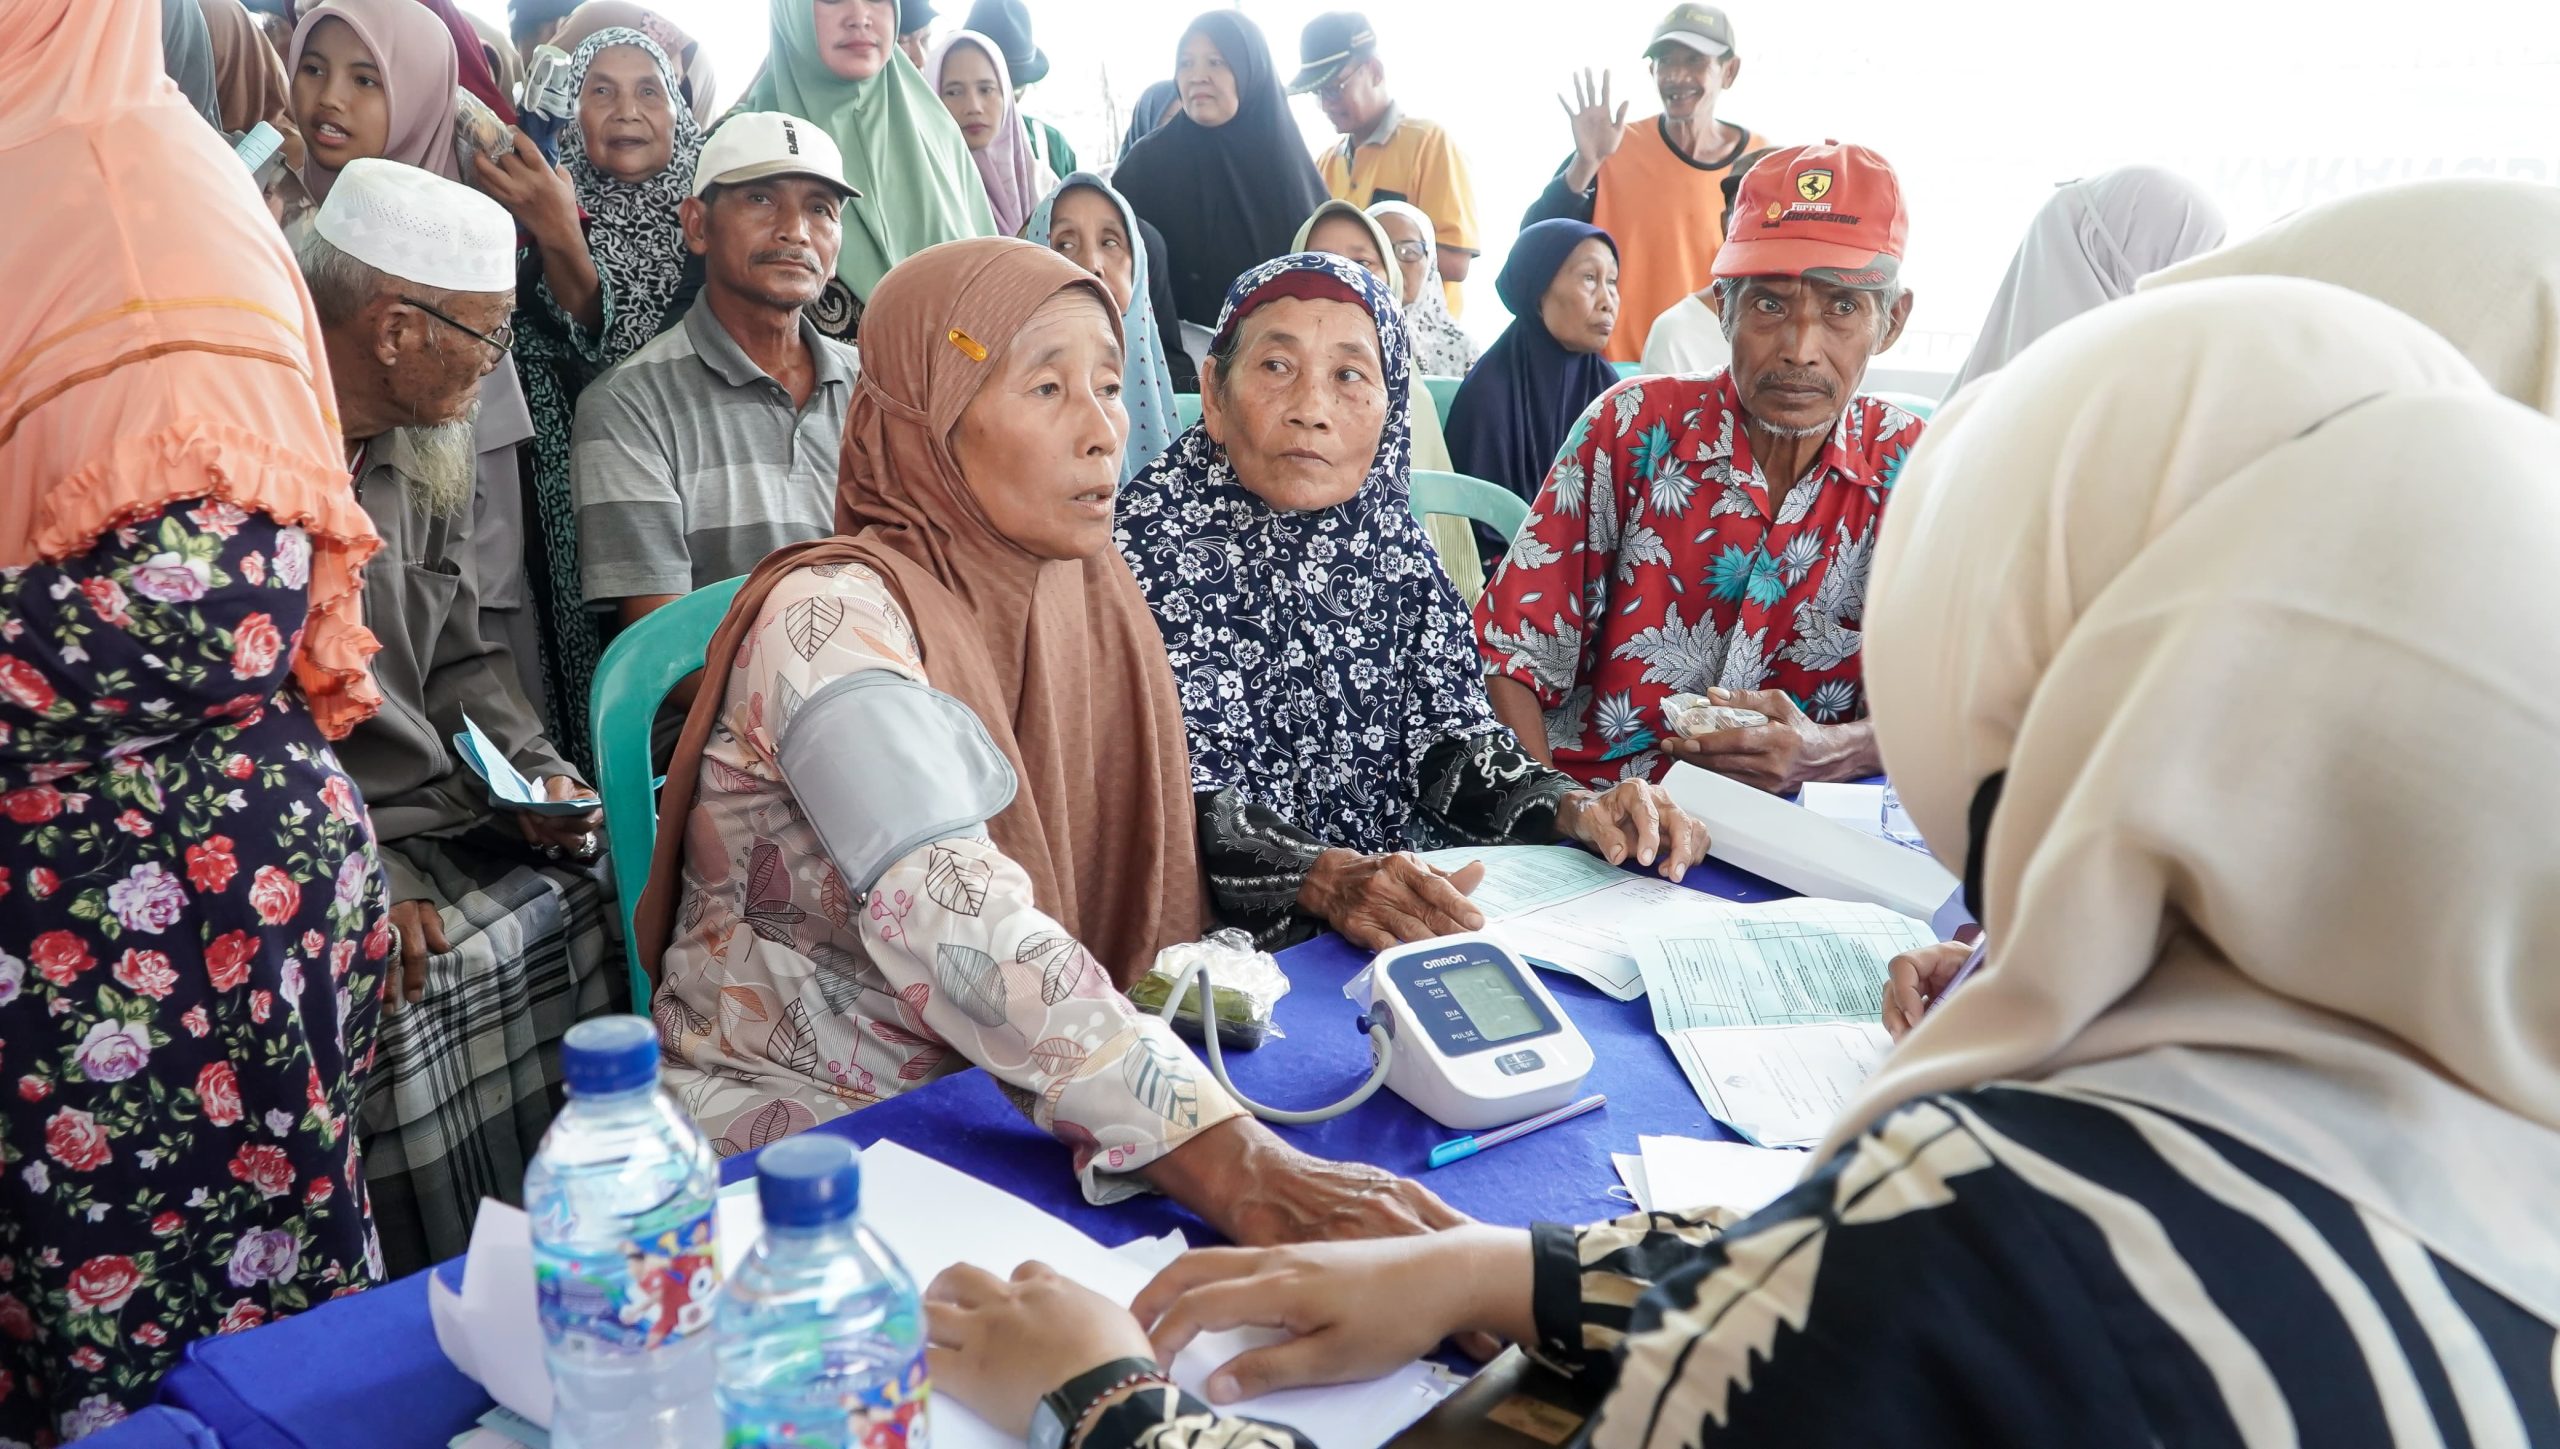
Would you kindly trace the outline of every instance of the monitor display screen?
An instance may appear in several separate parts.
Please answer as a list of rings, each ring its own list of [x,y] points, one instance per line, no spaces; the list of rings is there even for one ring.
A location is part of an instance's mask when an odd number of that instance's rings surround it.
[[[1499,963],[1485,962],[1442,972],[1440,978],[1445,989],[1467,1015],[1476,1032],[1487,1042],[1502,1042],[1537,1031],[1542,1021],[1536,1008]]]

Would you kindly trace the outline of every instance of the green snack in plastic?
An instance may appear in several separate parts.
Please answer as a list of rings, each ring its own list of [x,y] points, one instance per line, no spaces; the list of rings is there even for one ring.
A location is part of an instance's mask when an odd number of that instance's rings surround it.
[[[1272,1020],[1268,1014],[1257,1013],[1257,1001],[1245,991],[1221,986],[1215,989],[1214,995],[1220,1046],[1225,1048],[1247,1050],[1258,1048],[1270,1035]],[[1128,994],[1132,1002],[1149,1014],[1159,1014],[1173,985],[1170,977],[1152,971],[1135,983]],[[1195,979],[1173,1019],[1177,1029],[1196,1040],[1201,1036],[1199,1004],[1200,985]]]

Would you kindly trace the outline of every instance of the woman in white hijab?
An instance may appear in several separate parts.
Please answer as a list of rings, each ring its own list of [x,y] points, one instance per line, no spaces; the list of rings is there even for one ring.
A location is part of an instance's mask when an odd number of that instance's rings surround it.
[[[1788,1194],[1739,1224],[1712,1212],[1655,1213],[1582,1230],[1465,1228],[1418,1240],[1186,1255],[1135,1301],[1158,1356],[1234,1324],[1287,1324],[1293,1337],[1220,1369],[1213,1395],[1368,1376],[1465,1329],[1504,1334],[1608,1389],[1588,1437],[1594,1446],[2424,1445],[2560,1443],[2553,1370],[2560,1267],[2560,859],[2549,846],[2560,803],[2559,426],[2494,395],[2442,338],[2370,298],[2296,279],[2236,279],[2163,290],[2070,321],[1940,416],[1898,483],[1868,596],[1868,676],[1879,739],[1908,809],[1972,894],[1994,946],[1988,967],[1899,1046]],[[1088,1449],[1211,1442],[1197,1407],[1168,1390],[1104,1415]],[[2449,548],[2412,540],[2410,501],[2450,477],[2498,521]],[[994,1339],[961,1353],[936,1385],[992,1413],[970,1357],[1011,1347]],[[2496,762],[2490,789],[2465,788],[2442,768],[2455,730],[2465,757]]]
[[[2130,294],[2144,275],[2220,245],[2227,231],[2221,208],[2197,186],[2173,172],[2151,166],[2129,166],[2059,186],[2032,221],[1964,365],[1947,390],[1950,399],[1967,384],[1997,370],[2054,327],[2104,303]]]
[[[2560,186],[2509,180],[2459,178],[2418,181],[2383,187],[2304,209],[2241,241],[2169,267],[2143,280],[2142,289],[2213,277],[2281,274],[2328,282],[2371,296],[2424,322],[2462,351],[2495,389],[2550,416],[2560,417]]]
[[[1481,351],[1448,310],[1446,287],[1437,263],[1436,227],[1427,214],[1405,201],[1385,201],[1372,204],[1366,212],[1389,232],[1392,264],[1399,276],[1398,296],[1403,305],[1417,371],[1426,375],[1464,378],[1472,368]]]

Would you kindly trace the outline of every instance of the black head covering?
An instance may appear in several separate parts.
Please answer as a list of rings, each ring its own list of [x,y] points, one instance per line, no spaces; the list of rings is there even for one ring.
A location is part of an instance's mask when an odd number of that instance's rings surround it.
[[[1142,218],[1160,229],[1168,246],[1179,318],[1206,327],[1217,323],[1230,284],[1245,270],[1288,252],[1299,224],[1329,196],[1288,111],[1267,41],[1250,19],[1230,9],[1200,15],[1183,35],[1207,35],[1226,61],[1236,81],[1239,108],[1226,124],[1210,129],[1179,113],[1129,151],[1112,180]]]
[[[1123,160],[1141,139],[1158,129],[1162,121],[1179,102],[1179,90],[1170,79],[1149,84],[1142,92],[1135,106],[1118,153]]]
[[[988,37],[1002,51],[1010,78],[1015,86],[1027,88],[1040,82],[1049,72],[1049,59],[1035,43],[1030,13],[1022,0],[977,0],[970,10],[964,28]]]
[[[1534,500],[1561,445],[1584,409],[1618,380],[1613,366],[1601,356],[1570,351],[1547,330],[1541,315],[1541,300],[1568,258],[1585,241],[1596,238],[1616,247],[1606,231],[1577,220],[1551,219],[1521,230],[1496,281],[1496,292],[1514,319],[1471,371],[1453,399],[1444,430],[1455,470],[1501,484],[1523,497]]]

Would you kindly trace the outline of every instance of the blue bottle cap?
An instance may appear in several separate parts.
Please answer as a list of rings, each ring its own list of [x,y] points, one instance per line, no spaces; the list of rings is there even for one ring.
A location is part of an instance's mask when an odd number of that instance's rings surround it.
[[[652,1021],[633,1015],[615,1015],[586,1021],[572,1027],[563,1039],[562,1066],[565,1087],[572,1097],[625,1092],[654,1085],[659,1075],[659,1039]]]
[[[805,1133],[766,1147],[758,1157],[759,1201],[767,1224],[799,1228],[824,1226],[853,1218],[859,1206],[859,1159],[851,1144],[839,1137],[821,1133]]]

